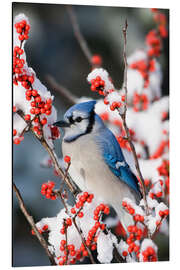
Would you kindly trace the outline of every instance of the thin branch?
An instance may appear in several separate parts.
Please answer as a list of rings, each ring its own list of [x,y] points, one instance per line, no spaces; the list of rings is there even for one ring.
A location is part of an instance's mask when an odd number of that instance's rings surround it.
[[[76,228],[76,229],[78,232],[85,247],[88,252],[88,254],[92,264],[96,264],[92,255],[91,251],[86,244],[84,237],[82,236],[81,232],[76,223],[75,217],[71,219],[73,220],[72,221],[74,225]]]
[[[140,168],[136,152],[134,145],[132,142],[128,127],[126,121],[127,103],[127,92],[128,94],[127,85],[127,70],[128,66],[127,59],[126,51],[127,43],[127,27],[128,29],[127,19],[125,22],[125,25],[123,29],[124,45],[123,53],[124,63],[124,81],[125,99],[125,110],[123,115],[120,114],[120,111],[119,113],[122,119],[124,128],[126,135],[127,138],[131,148],[135,163],[135,166],[138,174],[139,180],[141,184],[142,193],[145,205],[146,216],[147,215],[149,215],[149,211],[147,202],[145,188],[144,181]]]
[[[158,233],[162,223],[164,219],[164,217],[161,217],[160,221],[156,227],[156,228],[153,234],[151,235],[151,239],[154,240],[154,238],[155,238],[157,233]]]
[[[63,86],[58,83],[57,82],[52,76],[48,74],[48,75],[45,76],[45,79],[51,88],[56,91],[61,95],[68,100],[71,105],[73,105],[77,103],[77,100],[78,98],[70,92],[67,88]]]
[[[46,241],[42,235],[38,230],[33,219],[33,218],[28,212],[25,205],[19,190],[18,189],[15,184],[14,182],[13,184],[13,189],[15,193],[19,203],[20,208],[25,217],[35,233],[35,234],[39,241],[42,247],[44,248],[47,255],[50,261],[51,265],[57,265],[53,256],[50,252],[48,248],[47,242]]]
[[[68,241],[67,232],[67,228],[66,221],[64,220],[65,234],[66,244],[65,248],[66,246],[66,260],[65,264],[67,265],[69,252],[68,247]]]
[[[72,6],[68,5],[69,6],[66,6],[68,12],[72,25],[74,33],[74,34],[76,38],[79,43],[79,44],[87,59],[90,65],[92,65],[91,58],[92,60],[92,54],[88,46],[86,41],[83,36],[80,30],[76,15],[74,11]]]

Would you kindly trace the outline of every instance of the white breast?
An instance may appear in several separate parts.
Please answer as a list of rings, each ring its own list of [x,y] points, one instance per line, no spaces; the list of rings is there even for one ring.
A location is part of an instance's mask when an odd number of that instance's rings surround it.
[[[120,205],[123,197],[129,197],[133,199],[135,198],[127,186],[127,185],[122,182],[111,172],[109,168],[105,163],[97,146],[94,142],[92,134],[88,134],[80,137],[78,139],[70,143],[63,142],[62,147],[63,155],[69,155],[71,158],[71,165],[69,171],[72,178],[82,191],[89,191],[106,202],[112,205]]]

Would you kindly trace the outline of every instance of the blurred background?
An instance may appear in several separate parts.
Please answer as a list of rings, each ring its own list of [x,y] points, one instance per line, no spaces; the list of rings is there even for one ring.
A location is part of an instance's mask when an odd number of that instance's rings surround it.
[[[32,67],[43,84],[46,85],[55,97],[54,105],[57,109],[59,120],[69,106],[68,102],[57,92],[53,91],[52,87],[48,83],[46,75],[52,75],[55,80],[66,87],[75,95],[79,97],[84,96],[88,96],[95,99],[99,97],[90,90],[86,78],[91,68],[78,43],[74,35],[70,19],[65,6],[60,4],[43,4],[21,3],[13,3],[12,7],[13,11],[13,18],[20,13],[24,13],[29,19],[31,26],[30,37],[25,46],[28,65]],[[117,88],[121,88],[123,75],[123,43],[122,28],[127,17],[128,22],[128,34],[127,55],[130,55],[135,49],[144,47],[144,41],[146,33],[155,27],[151,11],[145,8],[106,7],[90,6],[78,6],[73,6],[76,13],[80,28],[93,54],[101,54],[103,61],[103,67],[108,70]],[[52,180],[59,184],[59,180],[53,174],[53,170],[42,168],[40,163],[46,154],[45,150],[41,146],[31,134],[27,133],[23,142],[17,146],[15,145],[13,151],[13,179],[23,196],[26,205],[36,222],[45,217],[53,217],[59,212],[61,205],[58,200],[54,201],[48,200],[43,197],[40,192],[42,183]],[[20,210],[15,196],[13,193],[13,237],[12,241],[13,253],[13,266],[42,266],[49,265],[49,261],[44,251],[35,237],[31,235],[31,229]],[[163,95],[168,95],[169,91],[169,41],[167,37],[163,42],[164,51],[159,60],[162,66],[163,72],[163,82],[162,87]],[[159,260],[168,260],[169,256],[168,239],[163,236],[158,236],[156,240],[160,248]],[[60,146],[60,141],[55,141],[56,153],[61,157]],[[162,10],[166,15],[168,20],[169,10]]]

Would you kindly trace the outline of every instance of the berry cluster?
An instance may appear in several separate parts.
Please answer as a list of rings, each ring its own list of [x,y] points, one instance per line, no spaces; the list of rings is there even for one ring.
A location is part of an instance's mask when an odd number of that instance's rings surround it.
[[[102,64],[102,59],[100,55],[93,55],[91,59],[91,61],[92,65],[96,67],[100,67]]]
[[[24,52],[24,50],[17,46],[15,46],[13,52],[13,74],[18,74],[18,75],[23,73],[23,69],[25,61],[23,60],[25,59],[20,59],[20,54],[21,56]],[[13,82],[16,86],[18,83],[17,84],[17,79],[15,78],[14,77]]]
[[[18,137],[15,137],[17,135],[17,130],[15,129],[13,129],[13,138],[14,136],[15,138],[13,140],[14,144],[19,145],[17,144],[21,144],[19,143],[25,138],[22,136]]]
[[[120,102],[117,102],[115,101],[111,103],[113,104],[110,105],[110,110],[114,111],[114,110],[119,108],[124,105]]]
[[[104,224],[99,221],[100,219],[101,214],[103,213],[107,215],[109,214],[109,207],[103,204],[99,204],[94,211],[94,217],[95,223],[93,227],[89,230],[87,238],[85,240],[85,245],[82,243],[79,249],[75,249],[75,245],[67,245],[66,247],[66,242],[65,240],[61,240],[60,245],[60,250],[64,252],[64,256],[61,256],[57,259],[59,259],[59,265],[64,265],[66,262],[66,258],[67,260],[66,253],[68,249],[68,255],[72,256],[71,257],[69,261],[70,264],[74,264],[77,260],[79,260],[84,257],[88,256],[88,252],[86,248],[86,246],[92,250],[96,250],[97,246],[96,244],[98,236],[98,230],[105,230],[105,224]],[[75,206],[71,208],[70,212],[73,214],[74,218],[83,218],[84,214],[82,210],[84,206],[85,203],[91,203],[94,197],[94,195],[87,192],[83,192],[83,194],[78,197],[78,201],[76,202]],[[68,228],[68,227],[72,226],[72,218],[69,218],[65,219],[64,223],[60,230],[60,232],[63,236]]]
[[[142,76],[144,80],[144,88],[147,88],[149,84],[149,74],[150,72],[154,72],[155,70],[155,60],[153,59],[149,59],[149,61],[141,60],[138,61],[133,63],[128,67],[134,69],[135,69],[140,72],[140,73]]]
[[[133,98],[133,103],[134,105],[133,110],[136,112],[143,110],[147,110],[147,108],[148,110],[149,100],[146,94],[139,94],[136,92],[135,91]]]
[[[136,223],[137,222],[139,221],[140,222],[144,222],[144,217],[145,216],[141,215],[135,213],[135,209],[129,204],[125,201],[122,201],[122,205],[129,214],[132,215]]]
[[[51,115],[52,111],[52,99],[50,98],[44,99],[38,92],[38,90],[34,89],[32,84],[34,83],[34,75],[28,75],[26,70],[23,67],[25,63],[24,59],[20,59],[20,57],[25,51],[21,48],[24,41],[28,39],[28,34],[30,27],[25,20],[23,20],[15,25],[16,30],[19,35],[19,39],[21,42],[20,46],[15,46],[13,54],[13,75],[14,73],[13,82],[17,86],[19,81],[26,90],[25,94],[26,100],[30,102],[31,107],[30,114],[26,114],[24,118],[26,122],[32,121],[34,124],[33,130],[39,135],[42,135],[43,131],[43,126],[47,124],[47,120],[46,116]],[[59,131],[57,127],[50,127],[51,133],[51,139],[57,139],[60,135]],[[19,144],[22,139],[20,138],[15,138],[14,141],[15,144]],[[31,119],[31,115],[35,115],[33,119]],[[13,109],[14,113],[16,111]]]
[[[169,209],[165,209],[164,211],[160,210],[159,212],[159,216],[162,218],[163,218],[169,215]]]
[[[164,184],[163,180],[159,180],[159,181],[153,184],[152,183],[151,189],[149,193],[150,198],[154,199],[155,197],[160,198],[163,196],[163,188]],[[157,191],[156,190],[155,186],[157,186],[158,184]]]
[[[100,95],[104,95],[104,91],[105,81],[100,78],[102,77],[98,76],[96,78],[91,80],[91,89],[92,91],[96,91],[99,92]]]
[[[18,37],[21,42],[20,48],[19,46],[14,47],[13,54],[13,74],[22,74],[23,72],[23,67],[25,63],[24,59],[20,59],[20,57],[24,52],[25,51],[21,48],[22,46],[23,41],[28,39],[29,38],[28,33],[29,35],[30,25],[25,21],[27,20],[23,20],[18,23],[15,24],[16,32],[19,34]],[[13,83],[17,85],[17,81],[14,77]]]
[[[166,189],[165,191],[168,195],[169,193],[169,160],[163,160],[162,164],[157,168],[158,172],[160,176],[164,176],[165,181],[165,185]]]
[[[26,20],[24,20],[20,21],[21,22],[15,24],[16,31],[19,35],[18,37],[20,41],[23,41],[28,39],[29,38],[28,33],[29,35],[30,26],[27,22]]]
[[[41,194],[43,195],[48,199],[55,200],[56,198],[56,196],[53,190],[53,189],[55,185],[55,183],[51,181],[46,182],[48,183],[43,183],[41,187]]]
[[[156,9],[153,9],[152,11],[154,14],[154,20],[158,25],[158,29],[159,33],[162,38],[166,38],[168,35],[167,29],[166,28],[167,20],[165,14],[161,13]]]
[[[129,247],[128,248],[128,252],[130,253],[135,252],[137,257],[139,256],[139,252],[140,246],[134,242],[137,240],[139,241],[143,237],[143,233],[142,229],[139,228],[135,225],[131,225],[133,226],[128,226],[129,237],[127,238],[126,243],[127,243]]]
[[[161,154],[163,154],[166,147],[170,148],[169,147],[169,140],[165,141],[164,139],[163,142],[162,140],[159,146],[155,152],[150,158],[151,159],[155,159],[161,156],[163,155]]]
[[[157,261],[157,255],[153,247],[151,246],[148,247],[144,250],[142,251],[143,261],[144,262],[153,262]]]
[[[147,51],[149,57],[159,57],[161,52],[162,46],[162,42],[160,37],[157,31],[156,30],[153,30],[149,31],[149,32],[146,37],[146,43],[148,46],[149,47],[148,52]]]
[[[157,169],[159,173],[159,175],[164,176],[169,176],[169,160],[163,160],[162,164]]]

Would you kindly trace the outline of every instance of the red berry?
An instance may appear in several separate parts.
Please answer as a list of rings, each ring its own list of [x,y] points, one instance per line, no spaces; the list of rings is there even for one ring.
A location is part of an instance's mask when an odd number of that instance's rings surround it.
[[[19,138],[15,138],[14,140],[14,144],[18,144],[16,145],[20,144],[20,139]]]
[[[91,249],[92,250],[96,250],[97,246],[96,248],[96,244],[92,244]]]
[[[95,84],[91,85],[91,89],[92,91],[96,91],[96,87],[93,85]]]
[[[86,201],[89,203],[93,202],[92,201],[92,200],[89,196]]]
[[[122,254],[125,258],[128,254],[128,252],[127,251],[123,251]]]
[[[167,210],[164,210],[164,214],[167,215],[169,215],[169,209],[165,209]]]
[[[127,207],[127,203],[124,201],[123,200],[122,205],[123,207]]]
[[[92,65],[96,65],[101,66],[102,64],[102,59],[100,55],[93,55],[91,59]]]
[[[159,216],[163,217],[164,215],[164,211],[159,210],[161,211],[159,211]]]
[[[43,114],[47,111],[43,108],[40,109],[41,113],[42,114]]]
[[[34,101],[31,102],[31,107],[36,107],[36,102]]]
[[[44,225],[42,229],[44,231],[48,230],[48,225]]]
[[[34,120],[35,123],[39,123],[39,120],[37,116]]]
[[[49,104],[45,104],[44,106],[45,110],[49,110],[51,107],[51,105]]]
[[[69,226],[73,225],[72,224],[72,222],[71,218],[67,218],[66,220],[66,224]]]
[[[40,113],[40,109],[39,108],[35,108],[35,114],[39,114]]]
[[[76,247],[72,244],[68,246],[70,247],[67,249],[71,250],[74,250],[75,248]]]
[[[66,155],[64,158],[64,160],[66,163],[70,163],[71,162],[71,158],[70,157]]]
[[[32,91],[31,90],[27,90],[26,93],[27,96],[31,97],[32,93]]]
[[[110,105],[110,110],[114,111],[115,109],[113,105]]]
[[[109,207],[106,206],[104,210],[104,212],[107,216],[110,212]]]
[[[37,90],[32,90],[32,94],[35,98],[36,97],[38,93]]]
[[[24,35],[19,35],[19,37],[18,37],[20,41],[23,41],[24,39]]]
[[[46,115],[50,115],[51,114],[51,110],[46,110],[45,113]]]
[[[47,123],[47,118],[43,118],[41,121],[41,124],[44,125]]]
[[[71,256],[75,256],[76,255],[76,251],[75,250],[71,250],[70,253]]]
[[[76,212],[75,208],[71,208],[71,213],[73,214],[77,213]]]
[[[79,212],[78,215],[79,218],[82,218],[84,216],[83,212]]]
[[[104,104],[107,105],[109,104],[109,101],[106,99],[104,99]]]
[[[65,249],[65,248],[62,244],[60,247],[61,252],[62,251],[66,250]]]
[[[65,230],[62,228],[60,231],[61,234],[65,234]]]
[[[16,136],[17,132],[17,130],[15,129],[13,129],[13,136]]]
[[[132,207],[129,211],[129,212],[132,216],[135,212],[135,211]]]
[[[30,29],[30,25],[26,24],[25,29],[27,31],[31,30]]]
[[[83,256],[86,257],[84,256],[88,256],[88,251],[86,250],[83,251]]]
[[[52,99],[50,98],[49,97],[46,101],[47,104],[51,104],[52,103]]]
[[[39,96],[35,98],[35,100],[38,104],[39,103],[41,102],[41,97]]]

